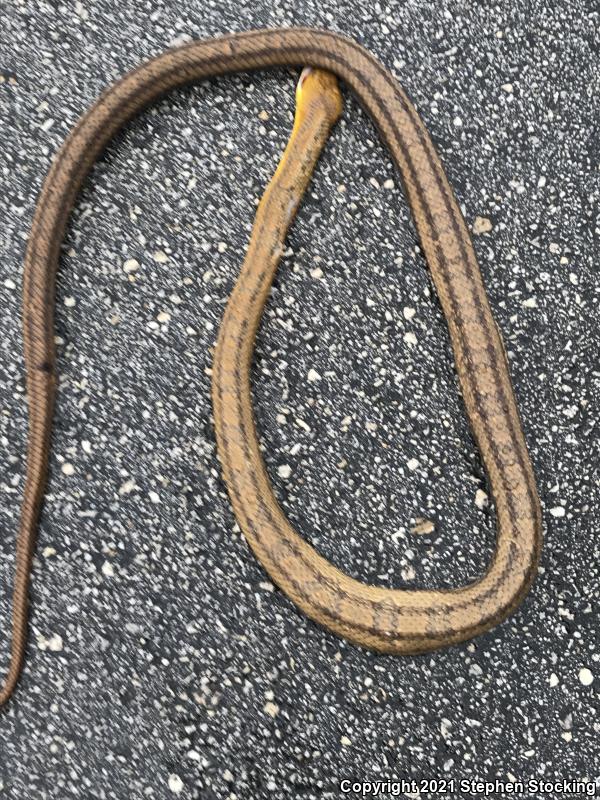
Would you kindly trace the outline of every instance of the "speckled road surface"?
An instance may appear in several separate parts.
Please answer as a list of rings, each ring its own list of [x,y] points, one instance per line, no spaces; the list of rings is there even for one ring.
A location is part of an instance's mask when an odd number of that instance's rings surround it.
[[[239,533],[219,476],[209,402],[211,347],[247,240],[256,203],[283,149],[292,121],[295,74],[286,70],[217,80],[170,95],[121,133],[87,183],[70,224],[58,279],[57,328],[60,380],[50,478],[35,564],[31,634],[26,672],[12,704],[0,713],[0,797],[12,800],[220,798],[338,798],[340,779],[599,779],[600,661],[598,610],[600,527],[600,326],[598,269],[600,20],[591,3],[381,2],[370,8],[349,2],[189,2],[2,2],[0,31],[0,302],[0,664],[6,662],[6,629],[26,430],[20,315],[22,260],[37,193],[52,156],[76,120],[109,81],[175,42],[258,26],[312,24],[352,34],[397,74],[430,129],[470,225],[496,317],[502,329],[544,507],[545,543],[539,579],[522,608],[507,623],[469,644],[418,658],[379,657],[342,642],[306,620],[268,580]],[[254,402],[270,475],[291,521],[322,553],[356,577],[389,586],[453,586],[481,574],[494,546],[494,515],[486,505],[486,485],[457,391],[448,337],[396,176],[370,124],[351,97],[337,127],[294,227],[257,342]],[[419,519],[434,525],[433,534],[411,533]]]

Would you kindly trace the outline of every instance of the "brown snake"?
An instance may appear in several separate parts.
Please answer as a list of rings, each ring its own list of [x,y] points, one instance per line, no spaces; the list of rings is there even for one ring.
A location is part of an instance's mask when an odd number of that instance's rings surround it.
[[[425,255],[447,322],[465,409],[488,475],[496,510],[497,536],[495,552],[485,576],[466,586],[450,590],[394,590],[370,586],[352,579],[325,560],[291,528],[274,497],[257,442],[252,412],[249,372],[254,336],[278,257],[253,236],[254,255],[266,259],[248,276],[248,258],[228,305],[217,348],[213,373],[213,398],[220,459],[238,520],[254,551],[275,582],[309,616],[337,634],[366,647],[393,653],[418,653],[462,641],[496,625],[519,605],[535,576],[541,543],[541,513],[535,484],[501,339],[490,309],[468,230],[434,147],[421,120],[396,80],[372,55],[352,40],[323,30],[295,28],[252,31],[183,45],[144,63],[108,88],[75,126],[54,159],[38,199],[25,258],[23,290],[23,323],[29,422],[26,477],[17,542],[10,663],[0,694],[0,706],[11,696],[23,665],[27,631],[29,577],[39,514],[46,483],[56,382],[53,320],[55,277],[61,244],[73,202],[89,170],[112,137],[131,118],[166,91],[211,76],[266,67],[308,65],[335,73],[356,95],[378,129],[400,173]],[[328,130],[332,117],[322,122]],[[262,225],[267,236],[270,224]]]

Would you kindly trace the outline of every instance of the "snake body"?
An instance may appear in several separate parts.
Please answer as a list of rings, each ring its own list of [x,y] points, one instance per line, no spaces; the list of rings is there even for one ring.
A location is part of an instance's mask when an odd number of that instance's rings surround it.
[[[55,157],[37,201],[25,258],[23,289],[24,348],[29,416],[26,475],[17,542],[10,661],[0,694],[0,706],[11,696],[23,665],[27,632],[29,577],[39,515],[46,484],[56,383],[54,335],[54,292],[60,247],[73,202],[87,174],[109,141],[125,123],[165,92],[191,82],[236,71],[281,66],[307,65],[336,74],[356,95],[378,129],[401,176],[419,236],[448,326],[459,382],[468,418],[488,475],[497,517],[496,548],[487,572],[476,582],[454,590],[392,590],[365,585],[347,576],[316,553],[290,526],[274,498],[256,441],[251,406],[248,365],[262,300],[255,298],[252,311],[241,307],[250,300],[246,292],[231,301],[217,349],[213,385],[219,450],[234,507],[252,547],[275,582],[305,613],[332,631],[368,648],[394,653],[416,653],[463,641],[496,625],[520,604],[535,576],[541,543],[541,515],[535,482],[500,336],[490,309],[468,230],[434,147],[421,120],[396,80],[369,52],[350,39],[324,30],[292,28],[250,31],[183,45],[142,64],[109,87],[80,119]],[[232,352],[238,347],[238,359],[232,362]]]

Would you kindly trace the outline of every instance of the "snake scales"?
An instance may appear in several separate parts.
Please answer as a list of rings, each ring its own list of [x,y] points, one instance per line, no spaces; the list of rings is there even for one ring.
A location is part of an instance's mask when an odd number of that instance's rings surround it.
[[[487,572],[474,583],[452,590],[394,590],[365,585],[345,575],[323,558],[292,529],[275,500],[257,443],[251,405],[249,371],[254,335],[278,258],[277,244],[294,211],[282,208],[278,229],[256,216],[261,235],[252,240],[242,274],[232,294],[219,336],[213,372],[213,397],[219,453],[235,512],[252,548],[275,582],[306,614],[334,632],[364,646],[385,652],[416,653],[463,641],[497,624],[519,605],[535,576],[541,543],[540,505],[500,335],[492,316],[468,231],[433,145],[420,118],[393,76],[367,50],[345,37],[322,30],[293,28],[251,31],[184,45],[146,62],[109,87],[78,122],[55,157],[38,198],[24,263],[23,302],[24,343],[29,421],[26,476],[17,541],[10,660],[0,695],[0,706],[11,696],[23,665],[27,631],[29,577],[39,515],[46,483],[56,382],[53,321],[55,277],[61,243],[72,206],[85,177],[108,142],[125,123],[166,91],[200,79],[236,71],[287,65],[309,65],[336,74],[354,92],[374,122],[401,175],[413,217],[449,329],[458,378],[468,418],[488,475],[497,515],[497,545]],[[320,118],[321,133],[303,133],[310,149],[325,134],[339,110],[331,109]],[[291,158],[290,191],[305,179]],[[264,246],[270,236],[274,246],[269,253]]]

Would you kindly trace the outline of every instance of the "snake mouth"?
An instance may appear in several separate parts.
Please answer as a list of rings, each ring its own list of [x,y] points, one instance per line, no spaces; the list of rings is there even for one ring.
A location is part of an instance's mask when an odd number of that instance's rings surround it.
[[[313,67],[308,66],[310,67],[304,67],[301,73],[298,83],[298,88],[301,88],[303,84],[309,75],[314,71]]]

